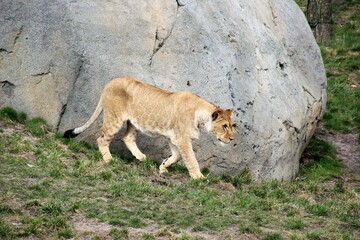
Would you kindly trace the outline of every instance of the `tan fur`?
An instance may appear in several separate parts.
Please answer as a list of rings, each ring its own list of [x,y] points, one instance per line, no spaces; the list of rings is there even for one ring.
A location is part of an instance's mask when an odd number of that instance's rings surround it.
[[[98,105],[93,115],[86,124],[81,127],[74,129],[74,133],[79,134],[92,124],[99,115],[102,110],[104,111],[103,123],[101,136],[97,140],[98,146],[104,160],[108,162],[112,157],[109,150],[109,146],[114,136],[120,129],[126,121],[128,122],[126,132],[123,138],[124,143],[135,157],[140,160],[146,159],[146,155],[141,152],[137,146],[135,140],[139,131],[162,135],[169,138],[172,156],[165,160],[160,166],[160,173],[166,172],[168,167],[177,162],[182,157],[192,178],[198,178],[203,177],[194,153],[191,140],[199,137],[199,127],[203,126],[208,131],[213,134],[221,141],[225,143],[229,142],[234,138],[231,118],[232,110],[223,110],[189,92],[181,92],[175,93],[163,90],[131,78],[126,77],[113,79],[105,87]]]

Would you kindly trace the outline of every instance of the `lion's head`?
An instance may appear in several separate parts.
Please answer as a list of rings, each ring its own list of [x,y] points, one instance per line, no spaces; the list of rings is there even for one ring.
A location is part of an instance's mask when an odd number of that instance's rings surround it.
[[[234,111],[230,109],[224,110],[218,108],[212,115],[212,127],[210,131],[210,132],[216,136],[218,140],[224,143],[228,143],[232,140],[234,139],[233,126],[234,128],[231,117],[233,112]]]

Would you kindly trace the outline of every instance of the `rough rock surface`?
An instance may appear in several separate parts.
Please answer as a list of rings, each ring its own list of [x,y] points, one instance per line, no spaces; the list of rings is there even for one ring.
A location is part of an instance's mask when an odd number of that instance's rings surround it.
[[[78,126],[86,121],[94,110],[104,85],[112,78],[122,76],[131,76],[172,91],[189,90],[224,108],[232,108],[236,110],[237,138],[231,145],[220,147],[215,139],[204,133],[195,143],[196,154],[202,167],[206,167],[215,173],[239,174],[244,167],[248,167],[255,179],[290,179],[297,173],[301,154],[314,131],[319,118],[325,110],[326,94],[326,80],[320,52],[301,10],[292,0],[231,0],[191,1],[187,0],[121,1],[54,0],[44,1],[0,0],[0,107],[9,106],[27,113],[29,117],[44,117],[52,127],[60,131]],[[145,153],[160,160],[169,154],[169,149],[162,138],[153,139],[146,136],[140,136],[139,144]],[[128,154],[119,140],[112,145],[123,154]],[[82,136],[90,136],[98,129],[94,129]]]

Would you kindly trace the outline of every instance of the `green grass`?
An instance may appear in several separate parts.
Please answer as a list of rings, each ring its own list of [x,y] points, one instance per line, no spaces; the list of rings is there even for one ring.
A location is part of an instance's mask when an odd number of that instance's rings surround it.
[[[29,238],[78,238],[85,235],[90,238],[101,239],[107,234],[115,239],[130,239],[130,229],[149,228],[156,229],[153,234],[143,233],[139,235],[139,239],[153,239],[162,234],[169,234],[174,239],[201,239],[195,235],[202,232],[215,235],[231,236],[235,239],[240,237],[251,236],[261,239],[313,239],[321,238],[330,239],[356,239],[359,235],[359,201],[356,189],[344,182],[338,181],[342,166],[335,156],[335,152],[332,146],[315,138],[311,142],[307,155],[307,160],[303,163],[298,178],[291,182],[270,181],[262,182],[252,182],[248,169],[238,176],[215,176],[209,173],[205,180],[191,180],[183,167],[177,166],[172,168],[166,180],[159,177],[156,163],[150,159],[143,162],[124,160],[117,157],[108,164],[103,163],[97,150],[88,144],[71,140],[64,140],[47,130],[41,137],[27,130],[25,125],[13,122],[3,122],[1,131],[0,160],[0,239]],[[106,233],[96,232],[81,233],[76,229],[74,219],[85,221],[95,221],[106,224],[110,230]],[[8,128],[18,129],[10,133]]]
[[[337,131],[346,132],[360,132],[360,42],[360,17],[358,13],[360,9],[359,1],[347,1],[343,4],[339,5],[334,4],[334,20],[336,24],[333,30],[331,42],[320,45],[327,73],[328,81],[327,93],[328,93],[327,111],[324,116],[323,120],[326,127]]]
[[[341,175],[342,164],[336,157],[336,151],[334,147],[330,144],[317,138],[318,137],[314,136],[303,155],[305,160],[305,162],[307,158],[311,160],[306,162],[306,166],[306,167],[302,168],[300,172],[301,177],[306,179],[310,181],[324,181],[335,178],[339,178]]]
[[[44,119],[40,118],[35,118],[25,122],[25,129],[26,129],[36,136],[40,137],[45,135],[46,132],[49,131],[48,127]]]
[[[25,129],[26,129],[33,134],[39,137],[42,136],[49,130],[47,125],[44,119],[40,118],[36,118],[29,120],[27,120],[27,116],[24,112],[18,113],[13,109],[9,107],[5,107],[5,108],[0,109],[0,117],[3,121],[8,122],[13,122],[24,123],[25,125]]]
[[[26,114],[24,113],[18,113],[13,109],[9,107],[6,107],[0,110],[0,117],[4,120],[9,121],[7,120],[18,122],[24,123],[26,119]]]
[[[327,75],[327,94],[328,98],[327,105],[327,111],[324,116],[323,121],[327,128],[342,132],[349,133],[351,132],[360,133],[360,42],[360,14],[359,16],[360,7],[359,0],[347,0],[340,4],[332,3],[333,19],[334,23],[332,31],[331,41],[321,44],[320,47]],[[301,0],[295,0],[304,12],[306,12],[307,1]]]
[[[285,225],[286,228],[291,229],[298,229],[300,230],[305,228],[306,226],[306,224],[305,224],[303,219],[301,217],[297,216],[298,217],[292,217],[286,220]]]

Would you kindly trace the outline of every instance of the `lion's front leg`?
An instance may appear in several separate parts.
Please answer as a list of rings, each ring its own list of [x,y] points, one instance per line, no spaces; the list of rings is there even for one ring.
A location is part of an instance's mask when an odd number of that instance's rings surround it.
[[[201,173],[199,165],[196,159],[194,151],[193,151],[191,139],[183,139],[179,141],[177,141],[174,143],[177,147],[183,159],[191,177],[195,179],[201,178],[205,177]]]

